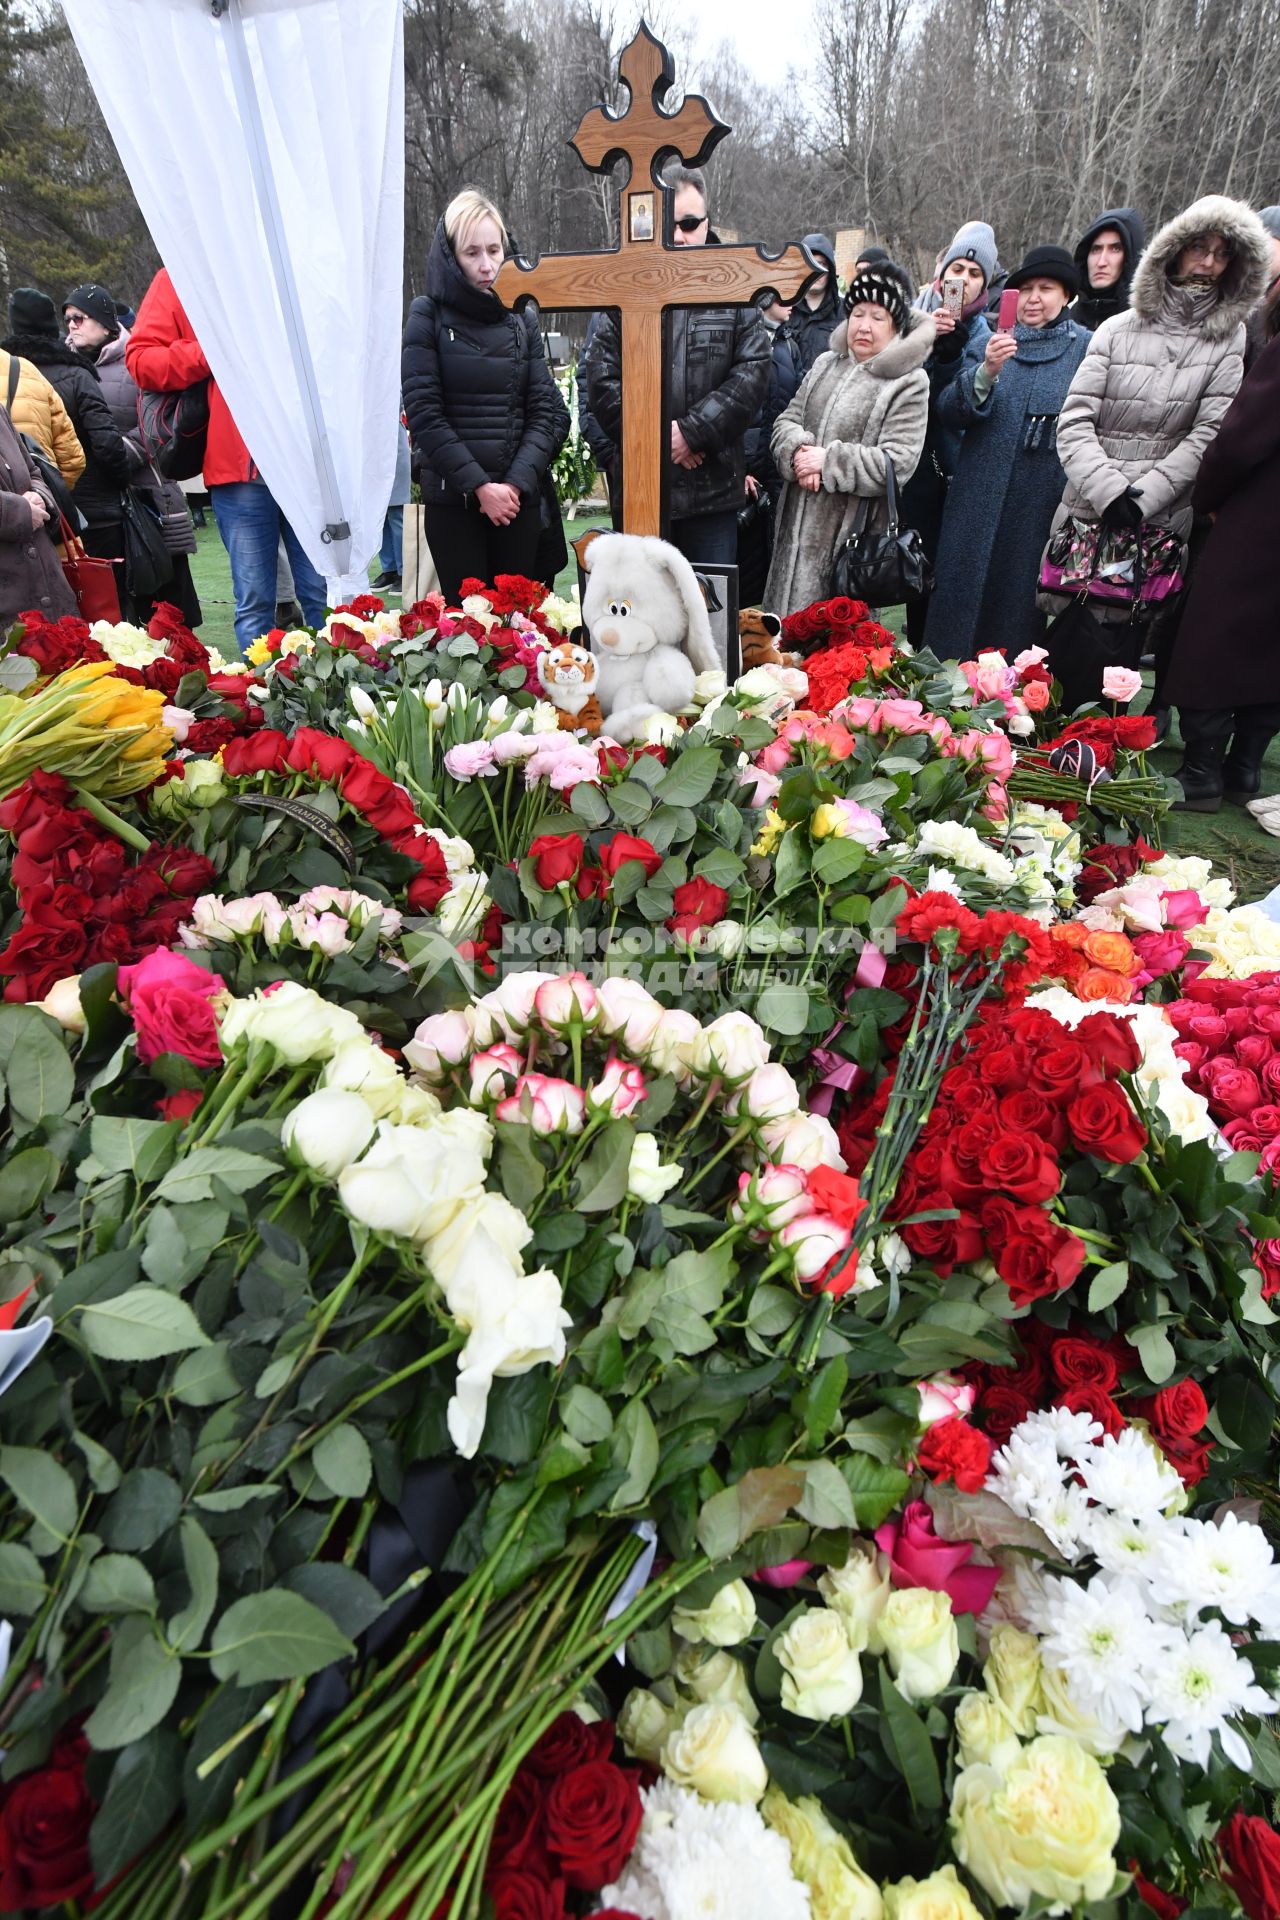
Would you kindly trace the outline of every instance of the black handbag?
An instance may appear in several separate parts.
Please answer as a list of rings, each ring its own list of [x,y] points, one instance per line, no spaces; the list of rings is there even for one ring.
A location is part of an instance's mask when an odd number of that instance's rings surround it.
[[[901,525],[895,473],[890,455],[884,454],[888,524],[882,532],[871,532],[868,525],[875,502],[865,498],[859,503],[850,535],[835,553],[830,588],[830,595],[865,601],[870,608],[900,605],[910,596],[926,595],[933,587],[933,570],[917,530]]]
[[[1049,669],[1062,686],[1062,710],[1070,714],[1083,705],[1103,701],[1102,676],[1109,666],[1139,669],[1146,628],[1142,621],[1143,547],[1139,541],[1136,546],[1128,619],[1107,622],[1095,611],[1102,603],[1088,594],[1088,580],[1078,589],[1070,603],[1049,622],[1045,637]]]
[[[162,520],[151,498],[137,488],[125,488],[122,498],[122,540],[126,590],[138,602],[149,602],[173,578],[173,563],[164,535]]]

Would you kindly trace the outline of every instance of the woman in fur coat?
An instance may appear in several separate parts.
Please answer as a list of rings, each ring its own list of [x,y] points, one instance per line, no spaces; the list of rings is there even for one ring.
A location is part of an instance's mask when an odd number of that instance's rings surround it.
[[[936,335],[932,317],[910,309],[911,285],[893,264],[868,267],[851,283],[829,350],[820,356],[775,424],[770,445],[774,461],[785,483],[764,605],[781,617],[830,595],[834,557],[850,530],[861,499],[880,502],[870,525],[885,524],[886,454],[891,457],[899,487],[907,481],[920,459],[928,420],[929,382],[925,367]]]
[[[1080,285],[1072,256],[1058,246],[1033,247],[1006,285],[1019,293],[1017,322],[1012,333],[990,333],[981,359],[965,368],[942,394],[935,407],[940,424],[964,435],[943,518],[924,642],[939,658],[970,659],[984,646],[1004,647],[1008,659],[1043,639],[1043,619],[1034,606],[1041,553],[1063,486],[1063,472],[1056,446],[1059,413],[1090,336],[1073,322],[1066,305]]]

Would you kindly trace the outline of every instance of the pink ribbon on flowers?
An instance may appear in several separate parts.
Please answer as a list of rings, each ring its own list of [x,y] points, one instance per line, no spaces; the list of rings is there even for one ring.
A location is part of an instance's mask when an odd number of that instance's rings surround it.
[[[842,1019],[836,1023],[821,1045],[811,1051],[810,1060],[821,1076],[808,1098],[809,1111],[821,1117],[828,1118],[837,1092],[851,1093],[863,1078],[863,1071],[858,1064],[835,1050],[831,1044],[841,1033],[846,1022]],[[846,992],[846,1003],[857,990],[879,987],[885,976],[888,961],[878,947],[868,942],[862,950],[853,980]]]

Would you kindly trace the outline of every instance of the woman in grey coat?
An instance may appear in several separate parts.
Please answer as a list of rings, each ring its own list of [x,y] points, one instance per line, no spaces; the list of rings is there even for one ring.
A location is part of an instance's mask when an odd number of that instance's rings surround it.
[[[936,336],[933,318],[910,309],[907,276],[891,265],[866,268],[851,284],[829,350],[820,356],[775,424],[770,449],[784,485],[764,606],[782,616],[830,596],[834,556],[851,529],[861,499],[878,502],[870,525],[885,524],[886,455],[891,456],[899,485],[907,481],[920,459],[928,420],[929,380],[924,369]]]
[[[939,424],[964,434],[943,520],[924,642],[939,658],[969,659],[984,646],[1005,648],[1008,659],[1042,639],[1043,619],[1035,605],[1041,553],[1064,482],[1057,447],[1058,416],[1090,336],[1070,318],[1066,305],[1078,289],[1079,275],[1071,255],[1058,246],[1033,247],[1006,285],[1019,291],[1018,316],[1013,333],[992,333],[977,364],[967,365],[936,401]]]

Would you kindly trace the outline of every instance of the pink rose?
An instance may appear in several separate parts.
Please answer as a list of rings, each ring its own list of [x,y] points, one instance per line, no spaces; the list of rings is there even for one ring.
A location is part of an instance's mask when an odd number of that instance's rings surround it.
[[[779,775],[792,758],[792,746],[786,738],[778,737],[761,750],[756,757],[755,766],[763,772],[772,775]]]
[[[1264,1141],[1274,1140],[1280,1133],[1280,1105],[1273,1103],[1264,1103],[1254,1109],[1250,1117],[1250,1124],[1254,1133]]]
[[[1037,645],[1023,650],[1015,657],[1012,664],[1015,670],[1021,673],[1033,666],[1038,665],[1048,659],[1048,650]]]
[[[639,1067],[624,1060],[611,1049],[604,1071],[596,1082],[588,1087],[586,1094],[587,1105],[593,1111],[607,1112],[613,1119],[624,1118],[632,1114],[648,1096],[643,1072]]]
[[[854,841],[869,850],[878,847],[888,836],[882,821],[877,814],[853,800],[839,799],[835,803],[844,821],[844,832],[841,837]]]
[[[786,1589],[795,1585],[811,1571],[812,1563],[802,1559],[794,1559],[777,1565],[757,1569],[749,1578],[774,1589]]]
[[[1189,950],[1189,943],[1182,933],[1172,929],[1163,932],[1139,934],[1132,938],[1132,944],[1149,979],[1157,978],[1176,970],[1181,964]]]
[[[1142,688],[1141,674],[1135,670],[1113,665],[1104,669],[1102,677],[1102,697],[1126,705]]]
[[[1192,889],[1165,890],[1160,894],[1166,926],[1184,931],[1202,925],[1206,917],[1206,909],[1199,895]]]
[[[754,808],[760,808],[768,805],[776,796],[781,784],[779,776],[758,766],[747,766],[740,775],[740,785],[753,789],[745,798],[745,805]]]
[[[1246,1033],[1237,1040],[1235,1047],[1235,1056],[1238,1063],[1260,1073],[1275,1055],[1275,1045],[1268,1036],[1258,1033]]]
[[[556,1034],[568,1033],[574,1029],[590,1030],[598,1024],[600,1017],[600,1005],[594,986],[581,971],[570,971],[540,985],[535,993],[534,1006],[537,1017],[544,1027]]]
[[[537,1073],[527,1073],[518,1078],[514,1093],[496,1106],[495,1115],[496,1121],[530,1125],[536,1135],[549,1135],[561,1133],[576,1134],[582,1131],[585,1119],[585,1096],[582,1089],[565,1080]]]
[[[454,779],[468,780],[480,775],[491,777],[496,773],[495,751],[490,743],[483,741],[462,742],[449,749],[444,756],[445,768]]]
[[[969,1565],[974,1548],[967,1542],[943,1542],[935,1532],[931,1510],[923,1500],[909,1502],[899,1519],[887,1521],[875,1534],[876,1545],[888,1556],[893,1586],[901,1588],[920,1587],[948,1593],[954,1613],[980,1613],[988,1605],[1000,1576],[1000,1568]]]
[[[1272,1099],[1280,1099],[1280,1055],[1274,1055],[1262,1066],[1261,1073],[1262,1084],[1267,1095]]]
[[[1259,1172],[1275,1172],[1280,1165],[1280,1137],[1273,1137],[1266,1142],[1262,1150],[1259,1166]]]
[[[875,731],[883,734],[895,731],[914,731],[917,723],[922,719],[924,709],[919,701],[892,697],[879,703]]]
[[[1256,1074],[1249,1069],[1240,1067],[1227,1057],[1219,1057],[1206,1063],[1201,1074],[1202,1083],[1211,1101],[1233,1117],[1248,1117],[1262,1102],[1262,1089]]]
[[[976,1388],[968,1381],[951,1373],[942,1373],[916,1384],[920,1399],[919,1419],[922,1425],[930,1426],[946,1419],[965,1416],[972,1411],[976,1396]]]
[[[500,1043],[474,1054],[469,1064],[470,1076],[468,1099],[472,1106],[483,1106],[490,1100],[499,1100],[507,1095],[508,1083],[518,1079],[523,1063],[522,1057],[517,1049],[507,1043]]]
[[[1261,1152],[1263,1143],[1261,1135],[1253,1128],[1247,1119],[1235,1119],[1226,1123],[1222,1130],[1224,1138],[1234,1151]]]
[[[136,1030],[138,1058],[146,1065],[166,1053],[178,1053],[200,1068],[220,1065],[222,1057],[212,999],[223,991],[222,981],[195,963],[167,950],[156,950],[137,963],[119,968],[118,989],[127,1005]]]
[[[880,704],[874,699],[868,696],[858,696],[843,702],[838,709],[839,717],[849,728],[871,732],[877,731],[876,720]]]

